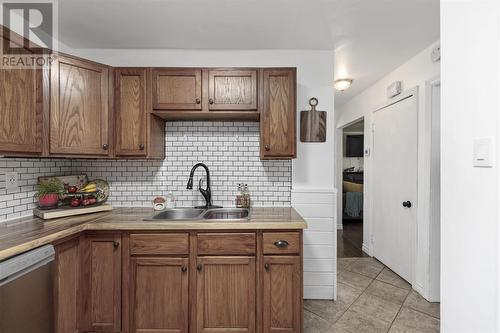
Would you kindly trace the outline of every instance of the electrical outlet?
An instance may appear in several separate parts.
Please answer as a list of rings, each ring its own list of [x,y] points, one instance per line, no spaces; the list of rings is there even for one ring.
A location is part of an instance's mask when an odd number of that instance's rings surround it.
[[[16,172],[6,172],[5,175],[5,188],[8,190],[14,190],[18,188],[18,173]]]

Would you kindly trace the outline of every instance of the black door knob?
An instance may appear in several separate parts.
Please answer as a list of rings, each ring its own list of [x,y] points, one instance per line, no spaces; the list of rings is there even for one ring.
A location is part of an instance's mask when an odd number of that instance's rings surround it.
[[[407,208],[411,208],[412,207],[412,203],[409,201],[405,201],[402,203],[403,207]]]

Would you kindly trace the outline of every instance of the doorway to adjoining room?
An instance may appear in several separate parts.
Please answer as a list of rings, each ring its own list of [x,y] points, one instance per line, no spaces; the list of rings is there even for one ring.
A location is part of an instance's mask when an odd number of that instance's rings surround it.
[[[342,223],[337,234],[337,253],[339,258],[346,257],[362,257],[368,255],[362,250],[363,242],[363,228],[364,176],[364,119],[361,119],[356,122],[351,124],[343,129],[342,141]]]

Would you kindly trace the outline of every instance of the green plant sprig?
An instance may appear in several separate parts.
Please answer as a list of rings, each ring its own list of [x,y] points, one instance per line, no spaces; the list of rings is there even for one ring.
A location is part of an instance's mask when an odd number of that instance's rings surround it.
[[[49,194],[56,194],[60,195],[64,193],[64,186],[62,182],[60,180],[56,179],[51,179],[44,181],[40,181],[37,185],[35,197],[40,197]]]

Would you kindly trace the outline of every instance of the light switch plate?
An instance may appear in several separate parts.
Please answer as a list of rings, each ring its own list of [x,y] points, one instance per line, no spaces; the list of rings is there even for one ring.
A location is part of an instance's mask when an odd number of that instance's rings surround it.
[[[490,168],[494,166],[494,139],[491,137],[486,137],[484,138],[478,138],[474,139],[473,150],[473,167],[483,167]]]

